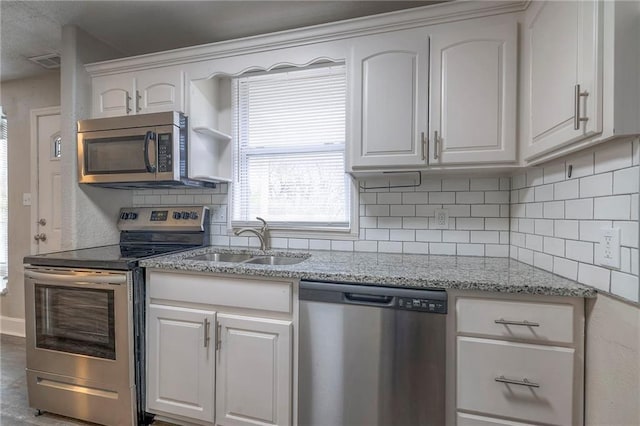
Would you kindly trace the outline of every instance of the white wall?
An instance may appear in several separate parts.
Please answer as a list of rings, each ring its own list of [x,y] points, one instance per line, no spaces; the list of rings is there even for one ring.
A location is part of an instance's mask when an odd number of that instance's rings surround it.
[[[2,82],[0,103],[6,113],[8,121],[8,161],[9,209],[9,272],[8,293],[4,296],[0,296],[0,329],[4,332],[12,332],[23,327],[21,323],[24,316],[23,266],[22,258],[30,253],[31,236],[30,207],[22,205],[22,194],[30,192],[31,173],[30,130],[30,113],[32,109],[56,106],[60,105],[60,75],[58,71],[52,71],[42,76]]]

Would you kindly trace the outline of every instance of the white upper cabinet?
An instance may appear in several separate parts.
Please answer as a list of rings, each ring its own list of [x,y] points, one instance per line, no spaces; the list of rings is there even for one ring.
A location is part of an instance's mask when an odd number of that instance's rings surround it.
[[[361,38],[354,41],[349,68],[352,80],[351,145],[351,164],[353,168],[366,167],[384,167],[419,166],[425,164],[425,155],[422,136],[426,130],[428,87],[428,63],[429,45],[426,31],[400,31]]]
[[[504,17],[481,19],[440,26],[430,34],[431,41],[429,165],[511,162],[516,161],[517,28],[517,24],[511,15]]]
[[[582,1],[544,1],[533,2],[526,12],[524,41],[526,56],[525,82],[526,88],[524,95],[527,100],[528,116],[523,117],[528,123],[524,156],[526,160],[579,140],[587,138],[602,131],[602,3],[586,0]]]
[[[93,99],[93,112],[92,116],[96,118],[169,111],[179,111],[184,112],[184,73],[175,68],[164,68],[137,72],[94,77],[92,81]]]

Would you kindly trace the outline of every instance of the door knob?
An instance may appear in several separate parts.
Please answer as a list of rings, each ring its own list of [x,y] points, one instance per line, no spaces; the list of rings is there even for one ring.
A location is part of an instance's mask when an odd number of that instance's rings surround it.
[[[37,241],[46,241],[47,237],[45,233],[35,234],[34,239]]]
[[[47,222],[45,218],[41,218],[37,223],[42,226],[45,226]]]

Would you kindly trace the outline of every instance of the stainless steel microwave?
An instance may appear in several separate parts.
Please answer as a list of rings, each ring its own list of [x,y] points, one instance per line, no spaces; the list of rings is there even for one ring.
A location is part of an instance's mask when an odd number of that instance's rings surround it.
[[[188,178],[188,127],[187,118],[181,112],[163,112],[157,113],[84,120],[78,121],[78,170],[80,183],[95,184],[108,187],[123,188],[168,187],[183,186],[215,187],[214,183],[201,181]]]

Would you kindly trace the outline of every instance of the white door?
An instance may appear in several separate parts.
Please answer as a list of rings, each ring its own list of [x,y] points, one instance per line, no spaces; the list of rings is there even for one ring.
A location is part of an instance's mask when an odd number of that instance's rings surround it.
[[[429,165],[510,162],[516,161],[517,37],[517,23],[509,16],[480,19],[442,26],[431,34],[431,85],[430,108]]]
[[[587,0],[583,1],[563,1],[533,2],[527,13],[525,29],[525,49],[528,53],[525,82],[529,91],[525,94],[529,107],[529,133],[526,146],[525,159],[530,159],[602,131],[602,101],[601,96],[602,74],[602,43],[601,18],[602,2]]]
[[[292,421],[292,322],[286,321],[219,314],[218,317],[220,346],[216,384],[216,425],[290,425]]]
[[[35,149],[37,158],[35,168],[36,175],[32,193],[32,208],[33,252],[39,254],[59,251],[61,247],[61,183],[60,166],[61,154],[60,118],[59,107],[32,111],[32,129],[34,133]]]
[[[147,410],[154,413],[161,412],[209,422],[214,422],[215,329],[215,312],[177,307],[150,304],[147,317]]]
[[[429,43],[427,34],[421,31],[398,31],[400,32],[363,37],[354,41],[350,64],[352,79],[352,124],[351,164],[353,168],[367,167],[426,166],[426,160],[423,143],[423,136],[427,131],[428,67]]]

